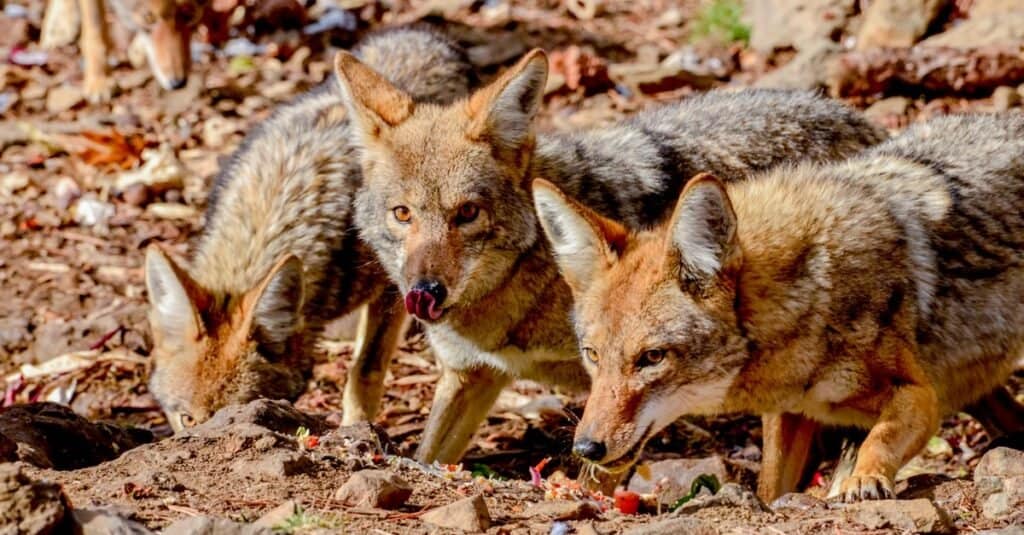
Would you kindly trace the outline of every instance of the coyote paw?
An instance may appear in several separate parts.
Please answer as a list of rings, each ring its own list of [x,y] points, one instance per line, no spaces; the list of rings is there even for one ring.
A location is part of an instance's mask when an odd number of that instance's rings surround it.
[[[113,80],[107,77],[97,77],[93,78],[87,77],[85,80],[83,90],[87,100],[91,103],[95,104],[109,102],[114,94],[115,86]]]
[[[879,475],[872,475],[853,475],[843,482],[841,488],[840,496],[843,501],[850,503],[865,500],[891,499],[895,496],[892,483],[887,477]]]

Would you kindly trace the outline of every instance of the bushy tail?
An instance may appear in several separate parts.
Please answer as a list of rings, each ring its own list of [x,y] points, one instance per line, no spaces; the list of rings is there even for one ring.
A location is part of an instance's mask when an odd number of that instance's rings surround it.
[[[448,38],[430,29],[405,27],[372,33],[362,40],[353,52],[359,58],[417,101],[430,101],[444,104],[466,95],[472,70],[464,52]]]

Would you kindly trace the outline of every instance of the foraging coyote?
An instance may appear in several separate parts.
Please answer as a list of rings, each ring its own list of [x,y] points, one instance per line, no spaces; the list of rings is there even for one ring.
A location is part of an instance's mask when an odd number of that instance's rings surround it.
[[[345,392],[344,421],[351,422],[372,418],[379,403],[384,372],[405,317],[373,253],[359,240],[351,221],[353,195],[363,178],[352,148],[350,124],[333,80],[280,108],[249,135],[217,179],[210,197],[205,226],[189,268],[180,267],[156,246],[147,251],[145,267],[156,366],[149,384],[175,428],[208,418],[219,407],[260,397],[297,398],[311,369],[311,351],[325,323],[369,302],[368,310]],[[356,53],[417,99],[446,102],[467,93],[468,62],[449,42],[428,31],[407,29],[385,32],[368,38]]]
[[[729,181],[729,173],[700,174],[686,185],[670,220],[648,231],[635,232],[592,211],[542,180],[533,186],[537,212],[573,294],[576,334],[594,387],[576,434],[575,450],[611,471],[632,465],[650,436],[682,415],[745,412],[766,415],[765,460],[758,493],[770,500],[803,470],[808,437],[819,424],[869,428],[851,474],[839,487],[845,500],[891,498],[896,471],[921,450],[938,426],[940,416],[980,401],[988,428],[1013,432],[1024,431],[1024,410],[1003,387],[1024,347],[1024,116],[951,116],[911,127],[904,134],[845,162],[780,167],[744,182]]]
[[[571,135],[534,135],[533,119],[540,105],[549,67],[544,53],[536,49],[488,86],[448,106],[418,103],[349,54],[340,53],[335,61],[344,101],[351,113],[365,179],[356,201],[355,224],[405,298],[406,310],[420,319],[443,370],[417,457],[422,461],[456,462],[503,387],[516,377],[583,389],[589,382],[579,360],[569,317],[571,298],[537,226],[529,185],[534,177],[547,177],[605,215],[623,219],[636,226],[652,224],[667,214],[686,177],[706,168],[736,178],[795,159],[832,160],[849,156],[883,139],[883,134],[852,109],[807,93],[758,90],[712,93],[646,112],[610,127]]]

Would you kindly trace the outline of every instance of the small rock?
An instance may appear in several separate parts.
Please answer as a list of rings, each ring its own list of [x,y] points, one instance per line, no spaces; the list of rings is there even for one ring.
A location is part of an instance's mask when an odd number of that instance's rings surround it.
[[[857,0],[746,0],[744,14],[745,22],[751,27],[750,44],[753,49],[762,52],[769,53],[777,49],[792,48],[802,51],[808,44],[825,39],[830,39],[832,35],[843,28],[854,13]]]
[[[1017,11],[976,17],[972,16],[946,31],[928,38],[921,42],[921,46],[945,46],[957,48],[968,49],[999,45],[1008,46],[1017,46],[1024,41],[1024,9]]]
[[[974,477],[976,482],[983,477],[1001,477],[1005,478],[1020,477],[1024,477],[1024,451],[1017,450],[1004,447],[998,447],[986,452],[976,467],[974,473]]]
[[[224,146],[228,137],[236,132],[238,128],[238,123],[219,116],[214,116],[209,119],[203,124],[201,132],[201,137],[205,146],[212,148],[219,148]]]
[[[1006,86],[996,87],[992,97],[993,105],[996,111],[1006,111],[1020,104],[1021,100],[1021,97],[1015,88]]]
[[[674,512],[677,514],[687,514],[710,507],[737,507],[756,512],[769,512],[768,507],[750,490],[736,483],[727,483],[721,487],[718,493],[708,496],[701,496],[688,502]]]
[[[975,476],[977,495],[975,499],[977,505],[981,510],[984,517],[994,520],[1000,520],[1024,509],[1024,477],[1012,477],[1004,478],[996,476],[985,476],[981,477]]]
[[[253,526],[260,527],[271,528],[272,529],[285,523],[290,518],[297,514],[301,509],[298,503],[293,500],[288,500],[263,515],[253,523]]]
[[[28,186],[30,182],[29,176],[21,172],[15,172],[4,175],[0,182],[0,193],[3,193],[7,195],[18,191]]]
[[[378,508],[383,509],[396,509],[404,504],[412,494],[413,488],[403,479],[397,475],[385,470],[363,470],[353,474],[338,490],[333,498],[349,506]]]
[[[592,522],[584,522],[586,523],[577,524],[576,529],[576,535],[602,535],[594,526]]]
[[[320,437],[318,450],[330,452],[341,452],[342,454],[359,457],[370,457],[396,451],[388,436],[382,429],[368,422],[361,422],[354,424],[340,427],[327,433]]]
[[[729,481],[729,473],[725,460],[721,457],[716,455],[701,459],[673,459],[654,462],[649,464],[646,471],[638,471],[630,480],[627,489],[640,494],[650,494],[655,492],[655,486],[659,487],[658,494],[660,501],[664,504],[673,504],[681,498],[690,494],[692,482],[705,473],[715,476],[721,484]],[[640,472],[644,472],[649,478],[642,477]]]
[[[75,534],[80,535],[146,535],[154,533],[143,525],[127,518],[110,509],[75,509],[72,513],[72,518],[75,525]]]
[[[63,84],[50,89],[47,94],[46,103],[46,109],[51,113],[58,113],[69,110],[73,108],[84,101],[84,95],[78,86],[71,84]]]
[[[678,517],[654,522],[634,528],[625,532],[625,535],[674,535],[678,534],[699,535],[719,535],[719,530],[708,522],[700,519],[685,517]]]
[[[795,55],[789,63],[759,79],[755,85],[759,87],[787,89],[817,89],[826,85],[828,76],[827,65],[841,50],[840,45],[828,40],[821,40],[804,48]]]
[[[804,493],[794,493],[783,494],[769,505],[772,510],[790,510],[805,511],[817,509],[827,509],[829,505],[825,501]]]
[[[286,477],[309,472],[315,468],[315,464],[307,457],[298,451],[279,450],[270,453],[256,461],[246,460],[240,460],[235,463],[233,469],[237,473],[258,478],[275,478]]]
[[[884,529],[894,529],[904,532],[923,533],[946,532],[950,530],[944,514],[928,499],[922,498],[913,500],[890,500],[866,501],[850,504],[845,507],[844,512],[849,519],[871,530]]]
[[[420,517],[423,522],[442,528],[459,529],[471,532],[484,532],[491,526],[491,516],[482,495],[478,495],[460,500],[446,506],[436,508],[425,513]]]
[[[531,518],[541,517],[550,520],[556,521],[585,520],[597,518],[601,512],[591,503],[582,501],[571,500],[559,500],[555,501],[547,501],[538,503],[531,506],[524,512],[524,517]]]
[[[877,101],[865,110],[864,113],[869,119],[877,123],[884,124],[887,117],[896,116],[902,116],[906,114],[912,102],[909,98],[903,97],[891,97]]]
[[[274,531],[265,527],[238,523],[227,519],[203,516],[184,518],[170,525],[161,532],[162,535],[273,535]]]
[[[1018,525],[1016,526],[1007,526],[1009,527],[978,531],[976,535],[1024,535],[1024,525]]]
[[[200,436],[221,436],[225,428],[236,424],[247,423],[252,424],[287,435],[294,435],[299,427],[304,427],[314,434],[323,434],[328,428],[322,418],[306,414],[294,408],[291,403],[281,400],[258,399],[243,405],[229,405],[216,412],[212,418],[190,430],[189,433]]]
[[[73,220],[79,225],[88,227],[95,226],[105,226],[110,219],[116,212],[116,208],[111,203],[90,197],[79,199],[72,207],[72,212]]]
[[[68,529],[67,522],[69,504],[59,484],[33,480],[24,473],[21,465],[16,463],[0,465],[0,533],[59,533]]]
[[[53,189],[53,194],[57,201],[57,205],[64,210],[82,195],[81,188],[73,178],[67,176],[59,178]]]
[[[869,6],[864,16],[864,20],[857,37],[857,48],[861,50],[882,47],[910,47],[922,37],[945,4],[945,0],[874,0]]]
[[[140,183],[136,183],[129,186],[120,193],[125,202],[133,206],[143,206],[147,204],[150,198],[148,186]]]

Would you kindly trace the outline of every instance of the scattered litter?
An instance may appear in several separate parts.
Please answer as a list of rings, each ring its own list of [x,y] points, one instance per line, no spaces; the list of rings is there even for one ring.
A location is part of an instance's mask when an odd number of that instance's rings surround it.
[[[106,225],[110,218],[115,215],[116,209],[113,204],[93,198],[81,198],[72,207],[72,216],[74,221],[79,225],[89,227]]]

